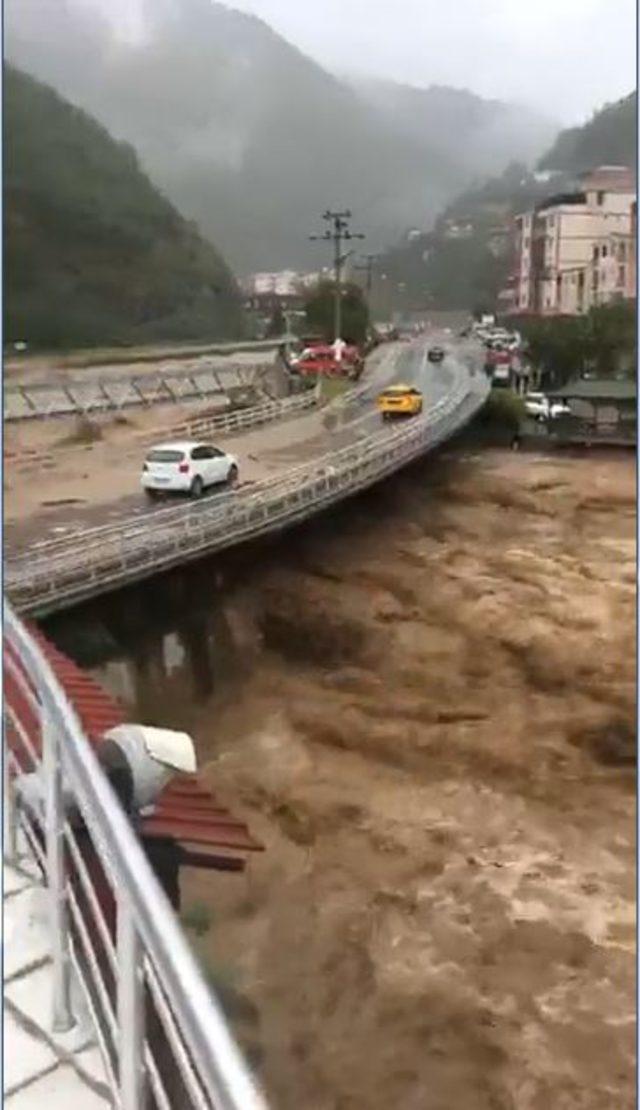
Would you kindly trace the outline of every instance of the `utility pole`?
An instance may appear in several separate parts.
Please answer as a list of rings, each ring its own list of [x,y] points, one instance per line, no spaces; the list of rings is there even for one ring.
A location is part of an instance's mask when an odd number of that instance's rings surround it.
[[[343,242],[355,239],[364,239],[365,235],[350,231],[348,222],[351,218],[351,210],[346,210],[341,212],[328,210],[323,214],[323,218],[329,225],[322,235],[311,235],[309,240],[333,242],[334,250],[334,341],[341,339],[342,322],[341,281],[343,265],[350,252],[343,255],[341,251]]]

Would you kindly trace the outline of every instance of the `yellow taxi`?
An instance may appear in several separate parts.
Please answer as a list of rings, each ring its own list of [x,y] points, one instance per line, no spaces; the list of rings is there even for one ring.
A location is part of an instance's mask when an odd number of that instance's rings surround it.
[[[398,383],[388,387],[379,394],[376,401],[377,407],[382,416],[383,420],[390,420],[394,415],[405,416],[412,416],[419,415],[423,409],[423,401],[422,392],[413,386]]]

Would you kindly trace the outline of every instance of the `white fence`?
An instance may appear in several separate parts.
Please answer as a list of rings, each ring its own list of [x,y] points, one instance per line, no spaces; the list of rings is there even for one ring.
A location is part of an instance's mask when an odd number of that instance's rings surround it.
[[[282,400],[269,401],[207,416],[200,416],[163,428],[161,433],[163,441],[186,439],[202,439],[216,434],[230,435],[302,414],[319,404],[321,397],[320,388],[314,388]],[[56,455],[54,451],[38,450],[23,450],[15,453],[5,452],[5,462],[10,463],[11,471],[25,472],[36,469],[49,468],[56,464]],[[70,456],[80,456],[91,450],[93,459],[103,451],[106,460],[113,451],[113,444],[98,441],[89,448],[82,443],[65,447],[64,462],[68,462]],[[126,446],[140,450],[152,445],[158,440],[158,431],[141,431],[132,436]]]
[[[189,503],[176,508],[161,509],[140,518],[88,530],[72,536],[50,541],[27,554],[7,558],[5,563],[6,589],[17,607],[26,613],[44,614],[203,555],[287,527],[372,484],[440,444],[469,421],[487,397],[490,385],[483,374],[470,379],[467,368],[458,364],[454,372],[452,387],[447,396],[422,416],[396,430],[384,430],[339,451],[289,471],[283,476],[227,493],[207,502]]]
[[[72,1027],[76,1018],[72,1007],[71,976],[76,975],[93,1020],[115,1106],[125,1110],[266,1110],[266,1105],[229,1032],[224,1017],[200,971],[172,909],[64,693],[40,649],[11,609],[5,605],[4,792],[5,858],[13,857],[18,829],[23,834],[40,866],[48,891],[54,987],[52,1000],[42,998],[43,1008],[52,1003],[54,1027],[60,1032]],[[97,861],[108,885],[108,900],[115,904],[115,937],[104,915],[104,891],[96,890],[91,861]],[[17,802],[25,768],[39,779],[37,810]]]

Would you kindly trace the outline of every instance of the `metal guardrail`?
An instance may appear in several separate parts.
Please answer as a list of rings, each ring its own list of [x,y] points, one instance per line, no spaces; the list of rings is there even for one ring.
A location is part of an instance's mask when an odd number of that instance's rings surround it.
[[[75,379],[53,383],[36,383],[6,388],[4,394],[4,420],[9,421],[20,421],[84,415],[101,412],[118,412],[129,408],[164,403],[178,403],[217,396],[225,397],[231,389],[250,388],[269,366],[263,364],[252,366],[218,367],[210,365],[211,359],[200,359],[183,370],[165,368],[157,374],[144,374],[119,378],[115,375],[108,379]]]
[[[9,746],[5,727],[3,740],[5,857],[15,856],[16,834],[20,828],[44,873],[48,890],[53,969],[53,1028],[61,1033],[73,1027],[71,979],[74,970],[92,1016],[115,1106],[122,1110],[178,1110],[266,1110],[266,1105],[230,1034],[223,1015],[194,958],[173,911],[67,699],[42,652],[9,606],[4,604],[5,664],[11,675],[15,703],[5,699],[4,712],[14,742]],[[78,838],[78,813],[89,837],[89,847],[105,875],[116,906],[115,944],[87,865],[87,842]],[[24,804],[16,805],[16,787],[26,766],[40,778],[42,804],[39,816]],[[42,758],[36,751],[16,705],[26,706],[40,731]]]
[[[124,447],[138,450],[157,443],[160,435],[164,442],[186,439],[202,439],[215,434],[230,435],[304,413],[320,403],[321,395],[319,386],[291,397],[221,412],[205,417],[197,417],[151,432],[146,430],[135,433]],[[16,453],[5,452],[5,461],[10,463],[11,471],[23,472],[35,469],[50,468],[56,464],[56,454],[50,450],[24,450]],[[72,457],[84,455],[90,448],[93,457],[103,451],[107,456],[113,452],[113,443],[103,443],[99,441],[91,445],[77,444],[66,447],[61,460],[66,463]]]
[[[91,529],[42,544],[23,555],[5,559],[6,589],[20,611],[42,615],[187,561],[291,525],[372,484],[441,443],[471,419],[488,394],[491,385],[482,373],[471,381],[466,366],[456,366],[452,387],[447,396],[422,416],[397,430],[384,430],[346,448],[293,469],[279,477],[221,495],[214,500],[160,510],[132,520]]]
[[[592,444],[603,443],[607,445],[631,445],[637,442],[637,423],[635,419],[606,421],[574,415],[562,415],[547,423],[546,428],[548,437],[558,443]]]

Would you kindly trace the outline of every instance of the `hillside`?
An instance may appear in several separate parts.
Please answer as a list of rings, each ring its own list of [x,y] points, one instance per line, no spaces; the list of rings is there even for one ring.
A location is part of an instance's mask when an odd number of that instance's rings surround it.
[[[155,188],[139,167],[135,152],[127,145],[115,142],[97,122],[46,86],[10,66],[4,66],[4,278],[5,343],[26,340],[30,347],[82,346],[161,339],[234,337],[243,329],[240,302],[232,276],[218,254]]]
[[[557,134],[558,128],[553,122],[528,107],[495,100],[485,100],[467,90],[434,85],[427,88],[417,88],[390,82],[369,80],[360,82],[355,86],[397,132],[404,134],[431,156],[450,153],[455,140],[457,162],[468,171],[470,179],[501,170],[514,160],[529,163],[535,161]]]
[[[9,0],[5,5],[7,54],[25,69],[44,79],[95,115],[114,135],[132,144],[152,177],[182,211],[197,221],[238,271],[324,264],[322,249],[307,242],[327,206],[349,207],[372,249],[393,241],[409,226],[427,227],[448,199],[486,169],[487,151],[469,156],[471,134],[494,126],[496,107],[474,96],[443,90],[432,92],[424,111],[424,134],[397,125],[375,96],[329,74],[258,19],[207,0],[182,0],[179,6],[164,0],[146,4],[145,36],[137,42],[119,42],[88,8],[67,0],[56,3],[55,18],[48,19],[38,0]],[[452,128],[444,108],[450,92],[458,106],[461,94],[470,98],[473,120],[463,130]],[[528,113],[513,109],[525,137],[531,127]],[[519,151],[526,139],[515,139],[516,126],[510,128]]]
[[[598,112],[584,126],[564,130],[558,135],[555,142],[539,162],[540,169],[551,169],[577,175],[599,164],[636,166],[637,157],[637,93],[633,92],[615,104],[608,105]]]
[[[562,132],[538,164],[538,172],[534,173],[516,162],[500,175],[493,176],[458,195],[439,216],[431,232],[400,243],[380,261],[380,271],[387,273],[392,284],[406,283],[411,307],[449,309],[491,308],[509,273],[511,225],[514,215],[531,207],[552,193],[577,187],[579,173],[603,164],[636,165],[635,115],[637,98],[635,92],[615,105],[606,107],[583,126]]]

